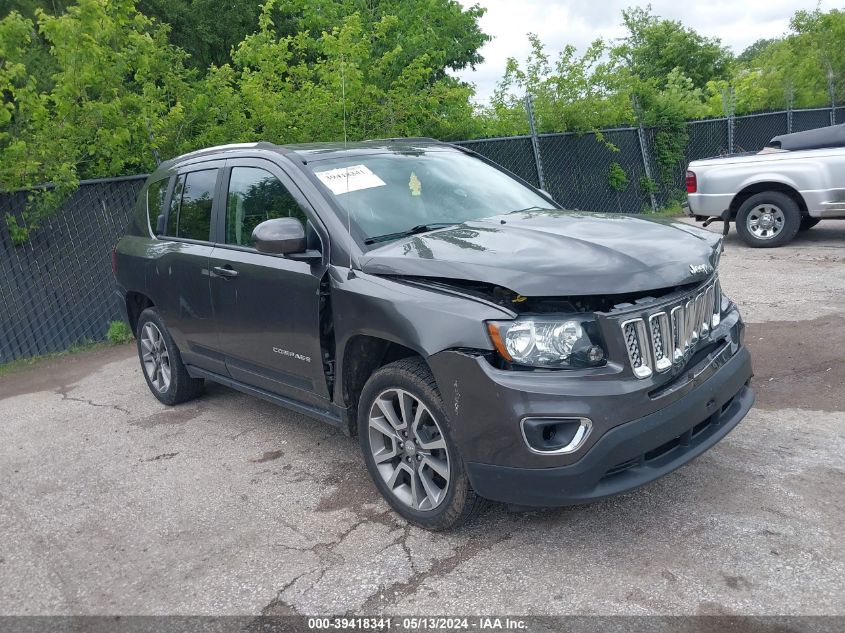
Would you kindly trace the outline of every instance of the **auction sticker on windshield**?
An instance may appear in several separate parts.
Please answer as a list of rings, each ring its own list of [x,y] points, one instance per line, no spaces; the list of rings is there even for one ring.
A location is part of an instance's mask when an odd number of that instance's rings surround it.
[[[342,194],[359,190],[372,188],[387,185],[384,181],[375,174],[365,165],[354,165],[348,167],[316,172],[317,177],[336,195]]]

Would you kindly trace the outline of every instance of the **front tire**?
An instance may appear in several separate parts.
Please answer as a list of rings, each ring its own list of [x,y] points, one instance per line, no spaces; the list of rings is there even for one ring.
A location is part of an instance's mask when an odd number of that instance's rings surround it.
[[[770,191],[756,194],[748,198],[740,207],[736,216],[736,229],[742,240],[748,245],[755,248],[770,248],[782,246],[792,240],[799,230],[801,223],[801,212],[796,202],[786,194]]]
[[[378,369],[364,386],[358,408],[358,434],[366,466],[378,490],[393,509],[406,520],[426,529],[437,531],[452,528],[464,522],[483,506],[483,502],[472,489],[459,452],[451,436],[445,408],[432,374],[422,359],[414,358],[397,361]]]
[[[180,352],[155,308],[147,308],[139,316],[136,335],[137,347],[142,370],[150,391],[158,400],[167,405],[175,405],[198,397],[202,392],[204,383],[202,379],[191,378],[181,358]]]

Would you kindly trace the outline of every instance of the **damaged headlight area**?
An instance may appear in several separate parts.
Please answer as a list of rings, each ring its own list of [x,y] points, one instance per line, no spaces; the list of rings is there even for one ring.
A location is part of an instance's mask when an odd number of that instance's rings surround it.
[[[597,324],[594,319],[583,314],[554,318],[525,317],[511,321],[491,321],[486,324],[491,339],[500,357],[508,363],[520,366],[544,368],[581,368],[603,366],[606,362],[606,352],[602,343]]]

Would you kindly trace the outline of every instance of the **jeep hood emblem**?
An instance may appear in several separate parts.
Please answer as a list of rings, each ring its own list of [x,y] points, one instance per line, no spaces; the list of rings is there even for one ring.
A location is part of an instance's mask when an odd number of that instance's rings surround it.
[[[710,264],[690,264],[689,267],[690,273],[694,275],[697,274],[709,274],[713,269]]]

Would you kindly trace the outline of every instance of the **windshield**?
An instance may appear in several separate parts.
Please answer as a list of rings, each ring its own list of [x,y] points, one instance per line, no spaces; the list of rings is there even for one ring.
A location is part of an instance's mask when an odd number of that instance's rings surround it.
[[[478,159],[455,150],[439,148],[402,153],[383,153],[314,161],[309,166],[349,217],[354,233],[366,244],[396,239],[407,233],[418,233],[422,231],[529,208],[550,208],[552,203],[508,175]]]

